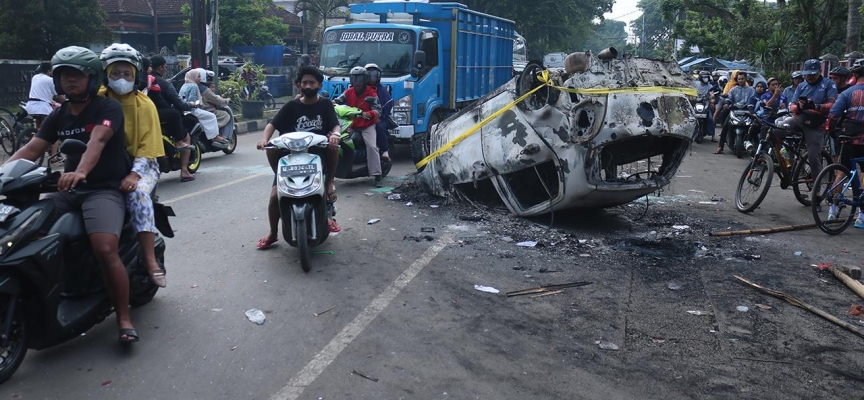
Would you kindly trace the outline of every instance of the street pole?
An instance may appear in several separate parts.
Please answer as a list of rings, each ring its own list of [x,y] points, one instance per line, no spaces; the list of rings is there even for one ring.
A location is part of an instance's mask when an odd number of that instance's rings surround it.
[[[219,37],[219,27],[218,0],[210,0],[212,10],[211,35],[212,42],[211,57],[211,65],[214,72],[214,78],[213,80],[215,88],[218,92],[220,82],[219,75],[218,61],[219,49],[218,39]]]

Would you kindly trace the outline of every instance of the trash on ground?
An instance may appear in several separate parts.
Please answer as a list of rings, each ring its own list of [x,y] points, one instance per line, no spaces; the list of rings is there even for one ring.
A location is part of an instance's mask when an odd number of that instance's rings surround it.
[[[368,192],[364,193],[366,196],[372,196],[375,194],[373,193]]]
[[[413,206],[413,202],[408,202],[404,204],[406,205],[404,206]]]
[[[212,308],[211,311],[218,312],[220,312],[224,310],[221,308]]]
[[[864,309],[862,309],[862,305],[852,305],[850,309],[849,314],[851,315],[860,316],[864,316]]]
[[[581,257],[591,257],[591,255],[586,253],[583,253],[578,255]]]
[[[670,282],[667,286],[668,289],[671,290],[679,290],[681,289],[681,285],[677,283],[673,282]]]
[[[331,250],[329,251],[325,251],[321,250],[323,251],[314,251],[313,254],[318,255],[335,255],[336,253],[336,252]]]
[[[690,226],[688,225],[674,225],[671,227],[675,230],[686,230],[690,229]]]
[[[545,293],[537,294],[529,296],[529,298],[538,298],[543,297],[560,294],[564,292],[562,290],[558,290],[554,291]]]
[[[540,273],[550,273],[563,272],[563,270],[561,269],[550,270],[550,269],[543,267],[545,268],[541,268],[537,271]]]
[[[745,306],[738,306],[737,305],[736,310],[740,312],[745,312],[749,311],[749,307]]]
[[[725,200],[721,197],[718,197],[715,195],[709,200],[712,202],[722,202]]]
[[[381,219],[369,219],[371,220],[367,221],[367,225],[372,225],[381,221]]]
[[[493,287],[486,286],[480,285],[474,285],[474,288],[479,291],[496,294],[501,292],[499,290]]]
[[[686,312],[692,315],[703,316],[708,316],[712,315],[712,313],[707,311],[695,310],[691,310]]]
[[[194,284],[189,288],[194,289],[199,287],[199,285],[195,284]]]
[[[388,199],[389,200],[400,200],[402,199],[402,195],[397,193],[393,193],[395,194],[391,194],[387,197]]]
[[[815,266],[817,269],[821,270],[825,270],[829,268],[833,267],[833,263],[829,262],[825,262],[827,263],[821,263]]]
[[[111,385],[112,381],[110,380],[108,380],[103,382],[102,381],[101,386],[107,386]]]
[[[256,309],[250,309],[245,312],[246,316],[249,321],[254,323],[260,325],[264,324],[266,317],[263,311]]]
[[[803,252],[801,251],[797,251],[793,253],[795,254],[794,255],[799,257],[802,256]]]
[[[436,204],[432,204],[428,206],[431,208],[437,208],[440,206]]]
[[[428,233],[433,233],[435,232],[435,228],[433,227],[421,227],[421,232]]]
[[[538,243],[537,241],[524,241],[522,242],[516,243],[517,246],[524,247],[536,247]]]
[[[508,292],[506,294],[507,297],[511,297],[553,291],[561,289],[584,286],[592,284],[592,282],[573,282],[562,284],[550,285],[533,288],[514,291]]]
[[[233,351],[237,349],[238,347],[239,346],[234,346],[230,348],[230,351]]]
[[[726,227],[726,232],[711,232],[708,236],[731,236],[754,235],[762,235],[772,233],[796,231],[815,228],[817,224],[805,224],[803,225],[793,225],[779,226],[775,228],[747,229],[739,231],[732,231],[730,227]]]
[[[322,311],[316,313],[312,313],[316,316],[314,317],[317,317],[326,313],[336,308],[335,307],[334,305],[333,307],[331,307]]]
[[[482,216],[477,214],[472,214],[474,215],[461,215],[458,217],[460,220],[474,222],[478,222],[484,219],[483,218]]]
[[[764,310],[769,310],[773,309],[773,307],[763,304],[754,304],[754,306]]]
[[[369,189],[370,192],[377,193],[383,193],[392,192],[394,189],[394,187],[390,186],[386,186],[384,187],[372,189]]]
[[[811,312],[863,338],[864,338],[864,333],[852,325],[818,308],[808,304],[793,296],[791,296],[773,289],[766,288],[737,275],[733,275],[737,280],[759,291],[781,299],[793,305]]]
[[[586,239],[579,239],[578,242],[580,244],[585,244],[589,241]]]
[[[405,236],[404,235],[403,240],[413,240],[416,242],[429,241],[433,241],[435,238],[431,236],[427,235],[423,235],[425,236]]]
[[[615,344],[611,342],[603,340],[599,340],[594,342],[596,343],[594,344],[598,344],[601,349],[608,350],[619,350],[619,347]]]
[[[352,370],[352,375],[356,375],[366,379],[374,382],[378,382],[378,379],[373,377],[371,377],[361,372],[356,370]]]
[[[838,279],[846,285],[850,289],[863,299],[864,299],[864,286],[857,280],[852,278],[848,275],[839,269],[832,266],[829,266],[827,269]]]

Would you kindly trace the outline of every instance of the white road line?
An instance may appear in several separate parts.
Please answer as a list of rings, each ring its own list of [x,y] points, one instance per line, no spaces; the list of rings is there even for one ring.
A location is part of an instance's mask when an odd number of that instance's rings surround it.
[[[184,200],[193,197],[220,189],[229,186],[249,180],[268,175],[272,175],[271,171],[260,173],[251,175],[235,180],[231,181],[205,189],[167,200],[161,203],[166,205]]]
[[[382,312],[427,264],[450,242],[452,235],[448,233],[435,244],[429,248],[364,309],[361,313],[338,334],[293,378],[284,387],[271,397],[271,400],[297,400],[307,387],[312,384],[354,339],[358,337],[369,324]]]

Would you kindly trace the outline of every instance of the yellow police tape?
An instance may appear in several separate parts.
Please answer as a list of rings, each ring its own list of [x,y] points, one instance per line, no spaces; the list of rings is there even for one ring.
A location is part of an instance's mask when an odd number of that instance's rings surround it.
[[[656,87],[638,87],[622,88],[580,89],[556,86],[551,83],[548,74],[548,70],[544,70],[538,78],[542,82],[546,83],[538,86],[476,124],[467,131],[449,142],[419,162],[415,164],[417,169],[424,168],[428,163],[476,132],[485,125],[539,90],[545,87],[549,87],[569,93],[589,95],[626,94],[649,93],[684,94],[688,96],[696,96],[696,88]]]

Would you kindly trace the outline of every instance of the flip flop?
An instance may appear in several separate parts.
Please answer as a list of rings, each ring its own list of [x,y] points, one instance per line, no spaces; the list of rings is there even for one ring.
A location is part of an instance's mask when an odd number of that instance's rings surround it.
[[[341,229],[335,220],[331,219],[328,224],[331,233],[336,233],[341,231]]]
[[[134,329],[125,328],[119,330],[118,342],[123,343],[131,343],[138,342],[140,339],[136,330]],[[127,336],[124,340],[123,336]]]
[[[267,237],[262,237],[257,243],[256,245],[258,249],[262,250],[266,250],[270,248],[271,248],[274,243],[278,242],[278,238],[271,240]]]
[[[714,154],[724,154],[723,150],[719,148],[712,153]]]
[[[184,182],[190,182],[195,180],[195,177],[184,177],[179,181]]]

